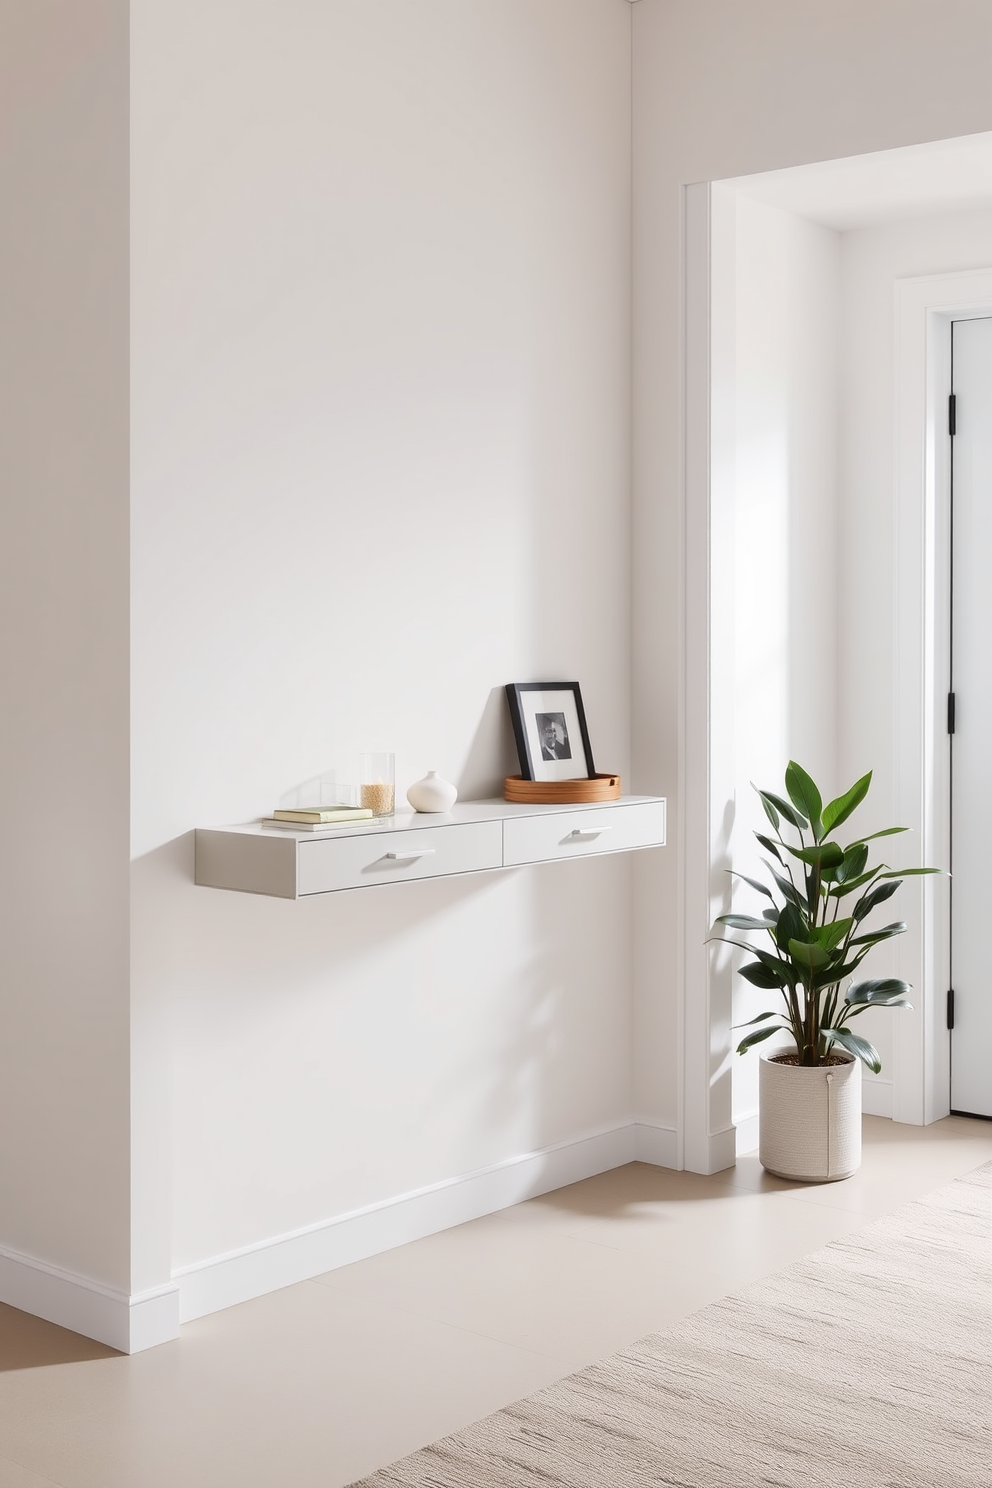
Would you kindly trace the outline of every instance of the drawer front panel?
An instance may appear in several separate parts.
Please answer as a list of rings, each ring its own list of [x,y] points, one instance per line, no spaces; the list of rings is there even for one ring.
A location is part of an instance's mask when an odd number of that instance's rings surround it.
[[[368,835],[299,843],[299,892],[301,896],[376,884],[439,877],[502,866],[502,824],[498,821],[408,829],[400,832],[378,832]]]
[[[504,822],[504,865],[509,866],[558,859],[589,856],[665,844],[665,803],[660,801],[624,806],[612,806],[509,819]]]

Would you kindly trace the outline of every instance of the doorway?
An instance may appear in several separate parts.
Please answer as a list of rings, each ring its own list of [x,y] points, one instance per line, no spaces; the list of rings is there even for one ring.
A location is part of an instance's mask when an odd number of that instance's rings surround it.
[[[862,357],[845,341],[843,445],[858,455],[845,466],[837,530],[844,538],[836,572],[853,618],[838,662],[834,690],[845,716],[834,736],[843,777],[876,768],[880,822],[910,827],[904,854],[913,863],[949,865],[949,744],[945,709],[950,686],[948,641],[947,414],[952,319],[992,315],[992,271],[964,265],[992,261],[992,202],[987,213],[952,222],[924,215],[881,227],[876,237],[838,214],[817,223],[843,235],[842,305],[853,307],[843,324],[871,338]],[[697,822],[707,850],[705,870],[695,877],[687,860],[686,940],[703,943],[701,927],[725,908],[726,871],[745,823],[739,819],[733,748],[741,722],[728,665],[740,636],[733,608],[735,533],[742,506],[727,452],[743,431],[735,396],[742,360],[726,334],[742,289],[740,196],[754,194],[752,178],[686,187],[686,405],[685,550],[687,678],[703,675],[705,687],[686,686],[686,737],[698,739],[704,769],[686,771],[686,820]],[[870,1113],[914,1124],[937,1120],[949,1111],[949,924],[947,879],[908,879],[901,895],[909,932],[893,945],[891,972],[911,982],[913,1009],[888,1020],[883,1079],[866,1082]],[[686,1047],[703,1028],[709,1061],[687,1065],[684,1104],[688,1131],[696,1122],[705,1135],[700,1171],[723,1165],[728,1106],[742,1138],[754,1122],[739,1096],[730,1025],[738,1021],[728,967],[701,965],[699,996],[686,999]],[[825,403],[808,397],[808,380],[779,378],[785,407],[824,413]],[[788,456],[791,532],[796,444],[790,437],[776,446]],[[796,217],[781,194],[773,204],[790,232]],[[865,764],[843,758],[864,748]],[[791,623],[775,633],[797,634]]]

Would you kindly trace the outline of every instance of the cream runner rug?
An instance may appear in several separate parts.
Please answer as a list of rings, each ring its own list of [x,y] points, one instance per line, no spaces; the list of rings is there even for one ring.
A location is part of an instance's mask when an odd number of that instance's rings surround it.
[[[772,1276],[685,1319],[366,1478],[351,1488],[703,1488],[967,1488],[992,1488],[992,1168],[992,1162]]]

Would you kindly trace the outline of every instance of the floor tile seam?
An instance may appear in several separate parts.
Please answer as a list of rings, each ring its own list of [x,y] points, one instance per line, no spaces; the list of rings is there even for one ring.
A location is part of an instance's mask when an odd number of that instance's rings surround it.
[[[815,1211],[849,1215],[861,1221],[857,1228],[866,1227],[879,1219],[887,1217],[908,1202],[930,1191],[929,1189],[900,1197],[894,1204],[878,1211],[867,1211],[844,1204],[836,1203],[823,1199],[812,1199],[798,1193],[786,1195],[790,1202],[802,1204],[808,1212]]]
[[[12,1457],[7,1452],[0,1452],[0,1465],[7,1463],[36,1479],[39,1484],[49,1485],[53,1488],[71,1488],[64,1480],[57,1480],[38,1472],[36,1468],[32,1468],[29,1464]]]

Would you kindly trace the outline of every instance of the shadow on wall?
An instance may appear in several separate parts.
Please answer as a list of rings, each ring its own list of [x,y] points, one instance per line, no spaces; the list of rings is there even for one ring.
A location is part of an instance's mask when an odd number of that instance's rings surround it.
[[[500,686],[491,690],[464,762],[456,780],[460,800],[464,802],[503,797],[504,780],[507,775],[519,773],[519,764],[504,687]]]
[[[375,887],[292,902],[201,888],[192,883],[192,833],[133,863],[135,1022],[159,1032],[148,1055],[160,1069],[135,1072],[138,1079],[168,1082],[162,1098],[172,1152],[176,1231],[173,1265],[178,1267],[602,1130],[631,1120],[630,865],[627,855]]]

